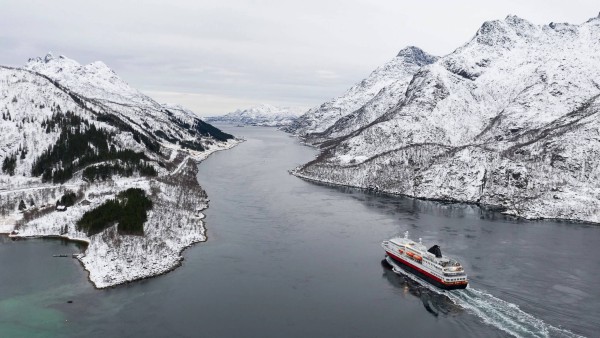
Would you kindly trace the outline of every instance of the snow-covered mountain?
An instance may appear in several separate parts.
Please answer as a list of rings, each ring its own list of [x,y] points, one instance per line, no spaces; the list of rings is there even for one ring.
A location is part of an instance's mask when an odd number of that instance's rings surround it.
[[[503,20],[485,22],[471,40],[450,54],[429,65],[425,65],[415,73],[397,105],[381,114],[375,121],[328,143],[328,148],[315,160],[296,170],[297,175],[312,179],[361,187],[374,187],[389,192],[424,198],[470,202],[498,206],[508,213],[531,218],[561,218],[600,222],[600,117],[600,17],[591,19],[582,24],[552,23],[545,25],[535,25],[516,16],[509,16]],[[328,128],[332,122],[326,121],[323,125]]]
[[[34,74],[44,76],[77,100],[81,100],[83,104],[100,114],[113,114],[117,119],[122,120],[134,130],[157,142],[162,143],[169,147],[181,141],[195,142],[208,147],[214,141],[224,141],[232,137],[205,123],[197,117],[195,113],[180,106],[162,105],[146,95],[131,87],[102,62],[96,62],[86,65],[81,65],[75,61],[63,56],[55,57],[50,53],[43,58],[31,58],[24,68]]]
[[[263,126],[278,127],[287,126],[293,123],[303,112],[303,110],[286,107],[277,107],[266,104],[262,104],[244,109],[240,109],[221,116],[208,117],[204,119],[208,122],[246,125]]]
[[[145,277],[171,269],[178,264],[183,248],[204,238],[203,222],[191,217],[182,217],[186,212],[192,216],[196,210],[206,206],[206,196],[192,176],[195,166],[189,159],[201,160],[213,152],[231,147],[239,141],[202,120],[184,107],[162,105],[131,87],[100,61],[85,66],[63,56],[57,57],[49,54],[42,58],[30,59],[24,68],[0,67],[0,164],[0,232],[10,232],[16,228],[23,236],[58,235],[90,242],[82,261],[97,287],[102,287]],[[150,211],[143,236],[108,235],[116,225],[97,235],[88,235],[75,225],[84,212],[93,210],[128,188],[143,189],[160,208]],[[71,206],[68,212],[55,212],[53,206],[70,191],[86,203]],[[192,208],[185,211],[176,191],[194,188],[187,196],[195,199],[186,206]],[[193,178],[181,188],[175,179],[183,173]],[[125,242],[132,247],[117,247]],[[146,263],[139,265],[141,256]],[[102,271],[92,266],[102,266]]]
[[[311,134],[314,143],[323,139],[337,137],[359,128],[371,122],[388,109],[397,104],[413,75],[423,66],[434,62],[437,58],[416,47],[410,46],[401,50],[396,57],[376,69],[366,78],[352,87],[342,95],[311,109],[295,121],[286,131],[305,137]]]

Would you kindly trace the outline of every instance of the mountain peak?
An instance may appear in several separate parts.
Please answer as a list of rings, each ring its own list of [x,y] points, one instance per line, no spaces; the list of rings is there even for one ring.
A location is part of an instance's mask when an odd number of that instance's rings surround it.
[[[28,63],[47,63],[55,59],[55,58],[52,52],[48,52],[44,57],[36,57],[30,58],[28,59]]]
[[[411,55],[415,53],[423,53],[424,51],[418,47],[414,46],[407,46],[402,49],[399,52],[397,56],[402,56]]]
[[[432,63],[438,58],[427,53],[421,49],[415,46],[407,46],[398,52],[397,57],[405,58],[405,60],[413,62],[421,66]]]
[[[46,62],[46,63],[54,59],[54,57],[52,53],[53,52],[48,52],[44,58],[44,62]]]
[[[116,76],[115,72],[102,61],[96,61],[86,65],[82,65],[76,61],[63,55],[56,57],[50,51],[43,57],[30,58],[24,68],[49,75],[61,73],[67,73],[71,75],[78,73],[80,77],[83,74],[94,75],[107,78]]]
[[[35,70],[39,70],[40,67],[46,68],[52,66],[61,65],[59,66],[63,67],[67,66],[76,67],[80,66],[80,64],[74,60],[70,59],[63,55],[56,57],[52,52],[48,52],[44,57],[29,58],[27,63],[25,67],[29,69]]]
[[[598,16],[592,17],[588,20],[585,22],[588,23],[598,21],[600,21],[600,14],[599,12]]]
[[[493,45],[497,45],[508,46],[515,42],[515,39],[526,38],[534,36],[539,27],[526,20],[515,15],[509,15],[503,20],[494,20],[484,22],[475,35],[478,42],[492,46]]]
[[[476,33],[475,37],[475,41],[482,44],[491,46],[495,46],[497,45],[506,47],[512,45],[513,41],[514,42],[511,36],[513,35],[512,30],[513,24],[510,22],[516,22],[515,18],[508,16],[505,21],[498,20],[486,21],[482,25]]]
[[[508,22],[513,22],[528,21],[516,15],[515,15],[510,14],[506,16],[505,21]]]
[[[504,21],[516,30],[519,31],[528,31],[535,30],[537,26],[533,24],[527,20],[522,18],[515,15],[508,15],[505,19]]]

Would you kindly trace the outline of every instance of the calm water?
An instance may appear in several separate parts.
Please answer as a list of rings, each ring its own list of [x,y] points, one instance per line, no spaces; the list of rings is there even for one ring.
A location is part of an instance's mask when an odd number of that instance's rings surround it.
[[[386,335],[424,337],[505,337],[512,333],[525,336],[569,336],[562,328],[587,336],[597,336],[600,329],[600,227],[565,223],[519,221],[471,206],[425,202],[309,183],[287,174],[287,170],[313,158],[316,153],[282,132],[266,128],[224,128],[229,132],[247,138],[246,142],[231,150],[215,154],[200,165],[199,179],[212,201],[207,212],[208,242],[186,249],[184,266],[166,275],[107,290],[93,290],[81,266],[72,258],[51,258],[52,254],[78,252],[77,246],[54,240],[1,241],[0,249],[0,336],[177,337],[381,337]],[[414,238],[422,237],[426,244],[438,243],[445,252],[462,260],[470,276],[471,290],[439,294],[402,275],[397,274],[381,263],[384,255],[378,243],[408,230]]]

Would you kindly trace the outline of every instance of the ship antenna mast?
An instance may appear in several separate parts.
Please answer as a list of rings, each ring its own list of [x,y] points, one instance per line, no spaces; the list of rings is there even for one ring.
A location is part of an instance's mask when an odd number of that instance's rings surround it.
[[[419,238],[419,244],[422,244],[422,238]]]
[[[405,231],[404,238],[407,239],[408,239],[409,231]]]

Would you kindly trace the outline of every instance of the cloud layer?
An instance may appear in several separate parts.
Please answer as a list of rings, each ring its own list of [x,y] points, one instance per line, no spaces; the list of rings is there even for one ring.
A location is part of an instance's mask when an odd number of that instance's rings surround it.
[[[337,95],[367,75],[372,69],[392,58],[405,45],[416,45],[436,55],[446,54],[471,38],[483,21],[503,18],[508,14],[515,14],[536,23],[563,22],[580,23],[597,14],[599,9],[595,1],[571,1],[567,7],[563,1],[501,1],[495,2],[465,1],[434,1],[424,2],[347,0],[343,2],[322,0],[286,1],[237,0],[225,1],[133,1],[127,0],[94,2],[69,0],[51,1],[3,0],[0,9],[0,44],[3,54],[0,64],[20,66],[30,57],[42,55],[49,51],[66,55],[82,63],[102,60],[133,86],[162,101],[184,104],[203,116],[225,113],[247,105],[264,102],[277,105],[310,107]]]

